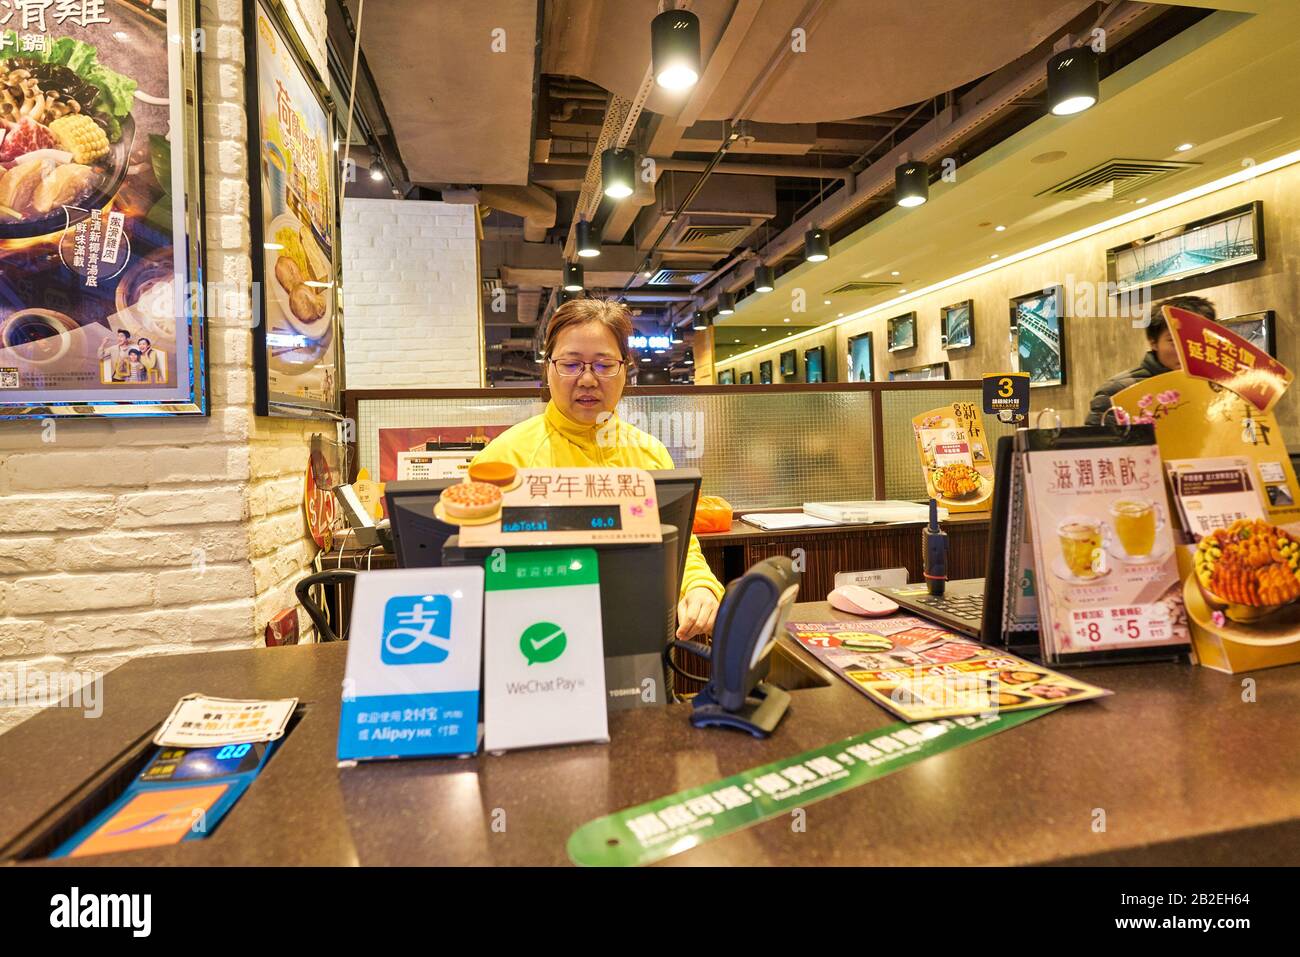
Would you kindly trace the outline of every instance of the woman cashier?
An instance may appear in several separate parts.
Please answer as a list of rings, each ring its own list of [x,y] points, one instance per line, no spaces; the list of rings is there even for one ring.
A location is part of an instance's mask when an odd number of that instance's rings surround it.
[[[629,359],[627,341],[633,330],[630,314],[624,304],[598,299],[574,299],[562,305],[553,313],[545,336],[544,355],[549,400],[543,413],[515,425],[494,439],[475,459],[473,463],[499,461],[519,467],[632,467],[655,471],[675,468],[671,457],[661,441],[618,419],[615,410],[623,391]],[[678,639],[711,632],[724,589],[707,565],[696,537],[692,534],[685,567],[678,610]]]

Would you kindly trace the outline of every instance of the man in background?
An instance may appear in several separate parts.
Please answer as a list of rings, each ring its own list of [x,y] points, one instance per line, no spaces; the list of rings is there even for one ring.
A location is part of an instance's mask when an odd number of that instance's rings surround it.
[[[1153,304],[1145,333],[1149,350],[1138,366],[1114,377],[1101,386],[1093,396],[1085,425],[1093,426],[1102,424],[1102,417],[1111,406],[1113,396],[1136,382],[1182,368],[1171,333],[1162,311],[1163,306],[1177,307],[1200,315],[1212,321],[1218,321],[1214,304],[1200,296],[1177,296]]]

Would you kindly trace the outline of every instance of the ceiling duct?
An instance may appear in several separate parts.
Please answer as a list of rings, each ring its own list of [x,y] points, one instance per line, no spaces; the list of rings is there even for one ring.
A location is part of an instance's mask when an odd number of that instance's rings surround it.
[[[657,248],[667,255],[694,258],[711,263],[741,245],[759,227],[776,215],[775,181],[769,179],[714,174],[708,178],[688,209],[678,212],[681,204],[689,194],[699,177],[694,173],[667,172],[658,180],[654,202],[638,220],[638,248],[647,248],[663,233]],[[676,220],[667,234],[662,232],[676,214]]]
[[[552,191],[530,184],[525,186],[484,185],[479,191],[479,204],[524,218],[524,239],[529,242],[541,242],[545,240],[548,230],[556,225],[556,198]]]
[[[1128,159],[1110,159],[1041,192],[1036,196],[1057,195],[1086,198],[1097,201],[1121,198],[1133,192],[1144,190],[1151,184],[1181,171],[1196,167],[1198,163]]]

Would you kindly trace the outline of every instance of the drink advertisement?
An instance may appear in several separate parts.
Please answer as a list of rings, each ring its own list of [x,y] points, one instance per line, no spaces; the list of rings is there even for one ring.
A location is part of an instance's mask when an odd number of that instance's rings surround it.
[[[256,65],[256,82],[250,81],[249,125],[252,156],[256,158],[254,230],[255,278],[260,290],[260,322],[256,325],[257,407],[258,414],[329,417],[337,412],[342,363],[338,306],[337,231],[332,112],[290,26],[273,16],[263,0],[251,4],[256,28],[249,31],[250,61]]]
[[[197,100],[196,14],[193,3],[122,0],[105,3],[5,3],[0,6],[0,416],[206,414],[201,292],[202,216],[198,167],[199,122]]]
[[[1053,444],[1050,430],[1029,433],[1039,439],[1025,456],[1025,480],[1038,580],[1040,638],[1049,661],[1062,661],[1078,655],[1184,645],[1189,642],[1161,458],[1148,429],[1133,428],[1129,442],[1106,447],[1074,447]]]
[[[1117,393],[1113,400],[1122,413],[1121,424],[1151,422],[1178,509],[1180,543],[1176,551],[1182,593],[1199,663],[1231,674],[1300,661],[1300,487],[1272,410],[1292,381],[1292,372],[1260,349],[1224,327],[1182,310],[1165,307],[1165,314],[1185,368],[1145,380]]]
[[[938,504],[952,512],[988,511],[993,489],[994,469],[987,438],[978,409],[974,403],[960,402],[920,414],[912,420],[928,496],[938,500]]]

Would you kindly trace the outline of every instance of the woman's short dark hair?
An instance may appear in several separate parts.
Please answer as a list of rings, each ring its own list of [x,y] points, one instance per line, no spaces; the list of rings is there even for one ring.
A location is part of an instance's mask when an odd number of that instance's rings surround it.
[[[552,314],[545,334],[543,352],[545,358],[550,360],[559,334],[566,328],[597,322],[608,328],[616,338],[621,359],[627,362],[629,358],[628,339],[633,332],[632,317],[626,305],[616,301],[596,298],[573,299],[562,305]]]
[[[1200,315],[1212,321],[1217,321],[1217,314],[1213,303],[1203,297],[1188,295],[1172,297],[1153,304],[1150,315],[1150,321],[1145,330],[1147,341],[1155,343],[1168,326],[1161,309],[1165,306],[1180,308]]]

